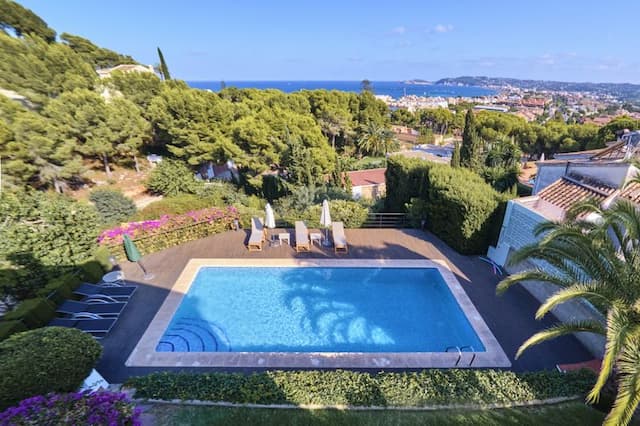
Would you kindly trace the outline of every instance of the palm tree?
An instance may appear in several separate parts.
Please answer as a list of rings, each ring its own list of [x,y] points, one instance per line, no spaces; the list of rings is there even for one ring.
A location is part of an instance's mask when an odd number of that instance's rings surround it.
[[[570,300],[583,298],[591,302],[605,314],[606,324],[595,321],[576,321],[559,324],[535,334],[523,343],[516,355],[516,359],[529,347],[560,336],[578,332],[591,332],[604,335],[606,343],[602,364],[597,380],[587,399],[591,403],[597,402],[601,392],[610,376],[614,375],[617,382],[618,391],[613,407],[605,421],[606,425],[628,424],[640,400],[640,214],[634,205],[627,201],[619,201],[606,211],[594,203],[580,204],[570,211],[567,222],[561,223],[548,222],[539,225],[536,230],[539,242],[519,250],[511,259],[510,264],[516,264],[528,259],[540,261],[552,266],[530,270],[508,277],[499,284],[497,290],[499,294],[520,281],[539,281],[556,285],[559,289],[541,305],[535,315],[538,320],[555,307]],[[584,219],[594,214],[597,220],[591,221]]]
[[[374,154],[385,154],[385,160],[394,138],[394,133],[383,125],[380,125],[374,122],[369,122],[360,128],[360,136],[357,141],[358,149]]]

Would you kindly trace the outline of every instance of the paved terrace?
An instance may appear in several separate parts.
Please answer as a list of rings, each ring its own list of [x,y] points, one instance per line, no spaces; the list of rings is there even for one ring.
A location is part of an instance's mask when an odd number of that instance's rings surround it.
[[[331,258],[368,259],[445,259],[449,266],[512,362],[512,369],[518,371],[554,369],[556,364],[587,361],[593,358],[574,337],[570,336],[542,344],[529,350],[518,361],[513,358],[520,344],[532,334],[558,321],[551,315],[541,321],[535,321],[534,315],[539,303],[520,286],[516,286],[500,297],[495,295],[495,288],[499,280],[488,264],[475,257],[463,256],[451,249],[432,234],[413,229],[350,229],[345,232],[350,245],[348,254],[335,255],[332,249],[321,249],[314,246],[312,252],[298,254],[291,246],[267,247],[261,252],[248,252],[244,245],[248,237],[246,231],[231,231],[168,249],[145,257],[144,264],[156,277],[148,282],[142,281],[142,273],[137,265],[125,261],[121,266],[129,282],[139,285],[138,289],[110,334],[102,340],[105,352],[97,368],[108,381],[118,384],[130,376],[147,374],[154,371],[171,371],[179,368],[167,368],[125,367],[124,363],[143,334],[186,264],[191,258]],[[220,370],[215,368],[197,368],[198,372]]]

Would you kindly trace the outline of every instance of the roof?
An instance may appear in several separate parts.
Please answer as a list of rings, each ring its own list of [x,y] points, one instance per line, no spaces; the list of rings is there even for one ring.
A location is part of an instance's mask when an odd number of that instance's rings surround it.
[[[631,182],[620,192],[619,197],[623,198],[637,204],[640,204],[640,182]]]
[[[615,189],[601,184],[597,184],[593,186],[585,183],[581,183],[573,178],[567,177],[563,177],[547,187],[537,194],[539,198],[548,202],[564,210],[568,210],[577,203],[591,199],[595,199],[599,202],[603,201],[616,190]]]
[[[353,171],[346,172],[350,179],[353,187],[358,186],[365,186],[374,185],[385,184],[386,182],[385,176],[386,168],[378,168],[376,169],[372,169]]]

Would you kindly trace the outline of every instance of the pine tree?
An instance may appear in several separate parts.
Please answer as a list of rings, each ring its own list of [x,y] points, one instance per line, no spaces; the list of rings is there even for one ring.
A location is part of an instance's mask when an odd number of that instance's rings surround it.
[[[470,108],[466,114],[461,148],[460,149],[460,165],[475,171],[479,171],[482,165],[482,143],[476,128],[475,117],[472,110]]]
[[[160,62],[160,69],[164,80],[171,80],[171,77],[166,63],[163,55],[159,47],[158,46],[157,50]]]
[[[456,168],[461,166],[461,159],[460,146],[459,142],[456,141],[454,147],[451,160],[451,166]]]

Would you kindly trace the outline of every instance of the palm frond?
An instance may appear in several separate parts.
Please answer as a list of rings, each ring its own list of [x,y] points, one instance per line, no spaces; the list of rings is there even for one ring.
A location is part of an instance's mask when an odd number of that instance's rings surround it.
[[[598,401],[600,393],[611,373],[616,360],[625,344],[629,334],[638,326],[631,322],[621,306],[614,304],[609,310],[607,314],[606,335],[605,350],[599,374],[596,382],[594,386],[587,396],[587,400],[593,403]]]
[[[640,336],[634,335],[628,342],[617,363],[618,369],[618,392],[612,409],[605,420],[604,425],[625,425],[629,423],[637,408],[640,401]]]
[[[584,321],[578,321],[570,323],[563,323],[557,324],[545,330],[538,332],[525,341],[518,350],[515,357],[517,359],[521,356],[523,352],[533,346],[541,343],[561,336],[578,332],[590,332],[598,334],[606,334],[603,325],[596,321],[586,320]]]
[[[580,298],[597,299],[603,302],[607,306],[613,302],[606,295],[607,292],[600,283],[591,283],[589,284],[576,284],[560,290],[551,296],[540,306],[535,315],[536,319],[540,319],[556,306],[570,300]]]

